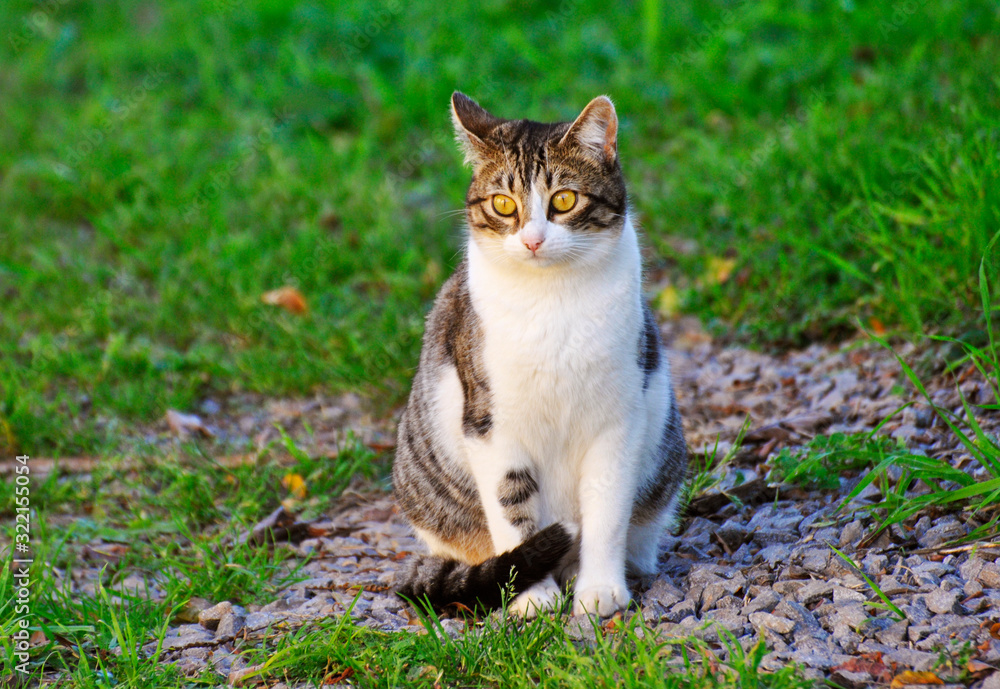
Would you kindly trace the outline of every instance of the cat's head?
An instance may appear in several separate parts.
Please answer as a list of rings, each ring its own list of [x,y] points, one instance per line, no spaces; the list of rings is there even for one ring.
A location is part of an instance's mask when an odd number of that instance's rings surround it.
[[[474,240],[493,260],[541,267],[600,261],[611,252],[625,224],[626,192],[617,151],[618,118],[611,100],[602,96],[591,101],[573,123],[544,124],[528,120],[506,120],[493,116],[465,95],[457,92],[452,95],[452,114],[459,143],[474,173],[466,199],[466,217]]]

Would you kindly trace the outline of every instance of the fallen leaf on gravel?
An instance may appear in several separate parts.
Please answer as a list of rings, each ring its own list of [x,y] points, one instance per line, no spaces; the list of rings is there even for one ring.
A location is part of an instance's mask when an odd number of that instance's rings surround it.
[[[943,680],[938,677],[935,673],[930,672],[904,671],[893,678],[891,684],[891,689],[898,689],[901,687],[909,685],[923,685],[944,684]]]
[[[338,684],[350,678],[354,673],[354,668],[347,668],[339,672],[328,674],[323,681],[324,684]]]
[[[182,413],[172,409],[167,411],[166,416],[166,421],[171,431],[179,435],[186,435],[194,433],[200,434],[206,437],[213,437],[214,435],[203,423],[198,415]]]
[[[102,544],[98,546],[85,545],[81,551],[81,556],[85,561],[94,562],[102,562],[110,564],[117,564],[121,559],[129,550],[128,546],[116,544]]]
[[[840,670],[853,673],[868,674],[875,682],[888,683],[892,676],[892,672],[891,668],[884,664],[881,659],[881,653],[872,653],[854,657],[832,669],[833,672]]]
[[[602,627],[605,631],[614,632],[620,628],[622,624],[622,616],[621,612],[616,612],[613,616],[609,618],[603,623]]]
[[[297,314],[304,314],[307,310],[307,305],[304,296],[294,287],[287,286],[266,292],[261,295],[261,301],[265,304],[279,306],[292,313]]]
[[[301,500],[306,498],[307,494],[307,489],[306,482],[300,474],[294,473],[287,473],[281,480],[282,486],[286,489],[297,499]]]
[[[984,662],[973,659],[967,662],[966,667],[968,672],[974,675],[978,675],[995,670],[996,668]]]

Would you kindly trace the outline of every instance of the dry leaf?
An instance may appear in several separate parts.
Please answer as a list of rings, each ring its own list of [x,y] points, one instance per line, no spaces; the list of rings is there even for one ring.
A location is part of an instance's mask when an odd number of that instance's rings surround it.
[[[354,669],[349,667],[339,672],[329,674],[323,679],[324,684],[338,684],[347,680],[354,675]]]
[[[842,671],[867,674],[873,678],[876,682],[889,682],[892,675],[892,670],[881,661],[881,653],[871,653],[853,657],[832,669],[833,672]]]
[[[168,410],[166,414],[166,422],[173,433],[180,435],[186,435],[194,433],[200,434],[206,437],[213,437],[214,435],[203,423],[201,419],[197,415],[181,413],[175,410]]]
[[[935,673],[930,672],[904,671],[893,678],[891,684],[891,689],[898,689],[901,687],[909,685],[923,685],[944,684],[943,680],[938,677]]]
[[[92,562],[101,562],[111,564],[116,564],[128,553],[129,547],[124,545],[116,544],[102,544],[98,546],[84,545],[81,551],[81,556],[85,561]]]
[[[288,490],[296,499],[303,500],[307,495],[307,488],[306,483],[302,476],[296,473],[288,473],[282,478],[281,482],[282,486]]]
[[[609,618],[602,624],[602,628],[606,631],[610,632],[614,632],[622,626],[622,615],[620,611]]]
[[[266,292],[261,295],[261,301],[266,304],[275,306],[279,306],[294,314],[304,314],[307,310],[307,305],[304,296],[294,287],[287,286]]]
[[[966,668],[968,672],[974,675],[978,675],[984,673],[995,670],[996,668],[986,663],[971,658],[966,664]]]
[[[709,285],[723,284],[728,281],[731,276],[736,265],[736,260],[730,258],[712,257],[709,258],[706,272],[703,278],[704,282]]]

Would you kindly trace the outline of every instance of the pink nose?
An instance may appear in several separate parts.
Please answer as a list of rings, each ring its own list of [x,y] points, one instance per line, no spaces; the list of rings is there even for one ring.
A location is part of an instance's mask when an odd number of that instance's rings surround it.
[[[542,244],[544,240],[542,239],[535,240],[523,240],[523,244],[534,254]]]

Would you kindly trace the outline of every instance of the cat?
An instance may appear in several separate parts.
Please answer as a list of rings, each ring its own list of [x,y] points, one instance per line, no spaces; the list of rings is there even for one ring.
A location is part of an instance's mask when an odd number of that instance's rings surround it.
[[[498,119],[457,91],[450,101],[456,136],[473,175],[465,202],[468,237],[465,258],[443,286],[428,317],[419,364],[399,426],[392,482],[398,505],[432,555],[414,557],[397,586],[398,593],[442,606],[452,603],[500,605],[501,587],[510,583],[516,595],[508,611],[530,617],[556,606],[562,585],[575,577],[574,614],[609,615],[629,605],[626,570],[638,575],[655,573],[661,535],[675,520],[688,461],[667,359],[654,316],[643,299],[639,242],[629,212],[617,145],[618,117],[610,98],[596,97],[571,124]]]

